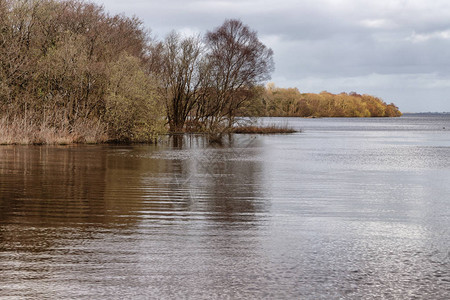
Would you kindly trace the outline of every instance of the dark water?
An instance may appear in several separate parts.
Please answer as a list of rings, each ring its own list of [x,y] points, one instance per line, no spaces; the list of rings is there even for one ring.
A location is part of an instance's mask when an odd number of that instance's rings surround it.
[[[111,146],[107,145],[42,147],[36,146],[0,146],[0,298],[11,299],[303,299],[450,299],[450,116],[410,116],[394,119],[265,119],[266,123],[288,123],[304,132],[290,135],[255,136],[238,135],[221,146],[210,146],[200,137],[192,136],[164,141],[158,145]]]

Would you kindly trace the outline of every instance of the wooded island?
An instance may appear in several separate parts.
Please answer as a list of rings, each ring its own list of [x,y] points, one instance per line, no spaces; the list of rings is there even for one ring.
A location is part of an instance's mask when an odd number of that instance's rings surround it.
[[[266,116],[289,117],[398,117],[402,115],[398,108],[393,103],[387,104],[380,99],[370,95],[361,95],[354,92],[348,93],[333,94],[325,91],[318,94],[310,93],[302,93],[296,88],[278,88],[271,82],[264,91],[263,102],[264,109],[262,114]]]

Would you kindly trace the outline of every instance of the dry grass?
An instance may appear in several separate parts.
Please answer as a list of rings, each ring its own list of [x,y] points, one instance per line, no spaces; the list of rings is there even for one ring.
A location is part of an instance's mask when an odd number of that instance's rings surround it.
[[[9,119],[5,117],[0,119],[0,144],[4,145],[13,144],[61,144],[84,143],[99,143],[107,141],[106,128],[99,122],[87,120],[77,121],[72,127],[63,122],[57,127],[50,125],[49,123],[35,124],[22,118]]]
[[[233,129],[234,134],[235,133],[242,134],[280,134],[293,133],[298,132],[295,130],[285,125],[285,126],[274,125],[264,126],[256,126],[250,125],[252,126],[240,126]]]
[[[102,122],[98,121],[88,120],[82,120],[75,123],[72,127],[72,133],[74,138],[73,142],[78,143],[86,143],[90,144],[97,143],[103,143],[108,141],[108,138],[106,126]]]

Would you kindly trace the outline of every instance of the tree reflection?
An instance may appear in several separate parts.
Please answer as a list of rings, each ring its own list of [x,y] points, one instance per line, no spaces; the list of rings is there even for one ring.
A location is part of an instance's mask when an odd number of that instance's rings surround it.
[[[1,241],[27,243],[30,249],[42,246],[44,250],[54,238],[64,238],[65,234],[74,235],[73,230],[55,230],[59,228],[71,228],[87,234],[86,239],[98,228],[133,228],[144,222],[167,226],[182,224],[201,215],[204,220],[216,222],[255,224],[258,219],[257,214],[266,211],[259,186],[260,163],[252,158],[258,150],[257,145],[232,141],[224,145],[210,146],[203,136],[176,136],[167,145],[101,146],[55,146],[51,147],[19,146],[0,148],[0,224],[2,228],[0,235]],[[41,243],[36,243],[35,234],[48,232],[47,238],[40,236]],[[29,228],[48,228],[44,231],[29,231]]]
[[[241,141],[231,138],[227,144],[217,145],[211,145],[205,142],[205,137],[189,141],[189,145],[184,148],[188,151],[178,159],[172,161],[174,168],[173,177],[169,187],[169,192],[174,198],[185,199],[186,209],[205,211],[216,221],[253,223],[257,213],[264,211],[266,207],[262,201],[259,176],[262,167],[260,163],[253,158],[258,150],[257,144],[248,139]]]
[[[140,188],[142,184],[142,177],[150,172],[165,172],[164,167],[159,161],[139,158],[141,154],[154,150],[154,146],[140,147],[103,145],[105,146],[54,146],[50,147],[32,146],[23,146],[5,147],[0,149],[0,208],[1,244],[20,244],[22,248],[34,251],[47,248],[56,239],[65,237],[66,233],[72,235],[74,230],[67,230],[63,228],[72,228],[85,233],[85,238],[100,228],[121,228],[135,226],[140,219],[139,212],[143,210],[143,198],[146,191]]]

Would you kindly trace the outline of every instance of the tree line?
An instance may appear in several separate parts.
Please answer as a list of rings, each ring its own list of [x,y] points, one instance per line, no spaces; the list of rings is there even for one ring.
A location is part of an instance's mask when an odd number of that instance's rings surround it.
[[[242,112],[258,95],[262,83],[269,78],[273,68],[273,52],[258,40],[257,33],[238,20],[227,20],[220,26],[202,36],[184,36],[174,31],[161,41],[154,40],[138,18],[107,14],[102,6],[77,0],[0,0],[0,129],[11,134],[27,131],[39,142],[45,132],[49,135],[65,134],[73,140],[88,140],[147,141],[168,130],[178,132],[188,129],[209,132],[221,132],[233,125],[238,112]]]
[[[222,25],[201,35],[186,36],[174,31],[161,40],[155,40],[139,18],[108,14],[102,6],[80,0],[0,0],[0,143],[22,142],[27,143],[127,141],[152,141],[161,133],[195,131],[219,135],[230,130],[235,124],[238,116],[266,115],[273,116],[392,116],[401,114],[394,104],[387,105],[379,99],[371,96],[352,94],[302,94],[296,89],[281,89],[271,85],[263,87],[274,68],[273,51],[259,40],[257,33],[239,20],[225,20]]]
[[[296,88],[278,88],[273,83],[269,83],[264,92],[262,108],[259,114],[270,116],[293,117],[398,117],[402,115],[398,108],[393,103],[387,104],[379,98],[369,95],[361,95],[354,92],[348,93],[333,94],[325,91],[318,94],[312,93],[302,93]]]

